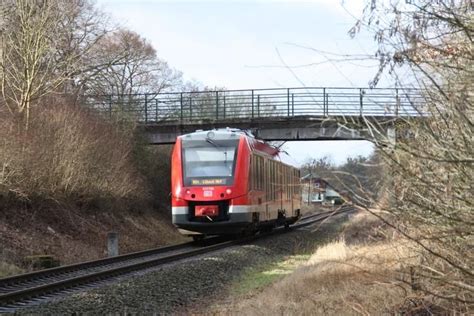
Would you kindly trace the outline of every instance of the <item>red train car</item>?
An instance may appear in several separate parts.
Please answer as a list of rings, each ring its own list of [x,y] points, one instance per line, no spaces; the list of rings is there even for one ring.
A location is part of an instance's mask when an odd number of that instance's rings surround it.
[[[172,153],[172,221],[181,233],[199,239],[207,235],[239,234],[283,225],[287,226],[295,222],[300,216],[301,195],[299,182],[300,176],[299,169],[281,161],[282,154],[279,150],[243,131],[230,129],[218,129],[220,130],[199,131],[178,137]]]

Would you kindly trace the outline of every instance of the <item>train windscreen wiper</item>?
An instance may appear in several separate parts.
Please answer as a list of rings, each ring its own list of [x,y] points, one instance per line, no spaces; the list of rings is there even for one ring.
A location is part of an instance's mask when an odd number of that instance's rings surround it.
[[[214,147],[219,148],[220,146],[215,142],[209,138],[204,139],[207,140],[205,141],[213,145]]]
[[[220,148],[221,146],[219,145],[211,139],[210,138],[206,138],[205,141],[211,144],[216,148]],[[224,164],[227,164],[227,150],[224,150],[224,155],[225,157]]]

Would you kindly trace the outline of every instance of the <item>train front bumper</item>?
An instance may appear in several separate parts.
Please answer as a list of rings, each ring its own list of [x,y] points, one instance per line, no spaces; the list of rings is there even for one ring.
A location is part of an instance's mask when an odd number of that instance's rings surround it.
[[[180,230],[180,232],[186,235],[199,234],[216,235],[237,234],[241,232],[251,225],[253,217],[251,213],[237,213],[233,214],[228,214],[228,219],[220,221],[199,221],[191,220],[189,214],[172,214],[172,223]]]

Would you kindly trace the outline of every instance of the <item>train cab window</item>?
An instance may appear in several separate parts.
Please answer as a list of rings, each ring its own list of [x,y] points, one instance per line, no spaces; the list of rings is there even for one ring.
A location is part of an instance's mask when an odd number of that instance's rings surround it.
[[[235,165],[237,154],[238,139],[227,140],[207,139],[199,140],[182,140],[183,171],[184,183],[186,186],[195,185],[229,185],[233,183],[235,170]]]

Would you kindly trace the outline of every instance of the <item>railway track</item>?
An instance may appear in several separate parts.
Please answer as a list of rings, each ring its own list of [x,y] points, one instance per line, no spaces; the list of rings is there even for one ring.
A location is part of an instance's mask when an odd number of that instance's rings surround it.
[[[259,238],[265,237],[308,226],[317,222],[321,222],[332,216],[352,211],[354,207],[344,206],[335,210],[306,216],[288,229],[282,228],[275,229],[271,232],[236,240],[226,240],[220,237],[207,238],[204,244],[200,243],[190,242],[178,245],[165,247],[103,259],[38,271],[0,279],[0,313],[12,312],[19,308],[36,304],[46,299],[89,288],[121,276],[159,266],[165,264],[211,252],[234,245],[246,243]]]

